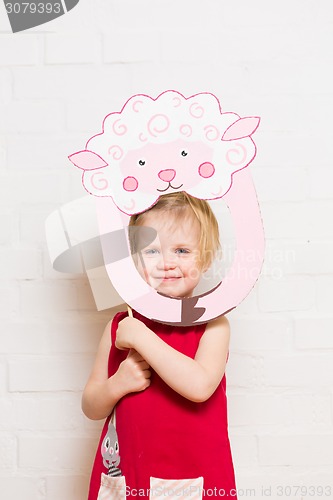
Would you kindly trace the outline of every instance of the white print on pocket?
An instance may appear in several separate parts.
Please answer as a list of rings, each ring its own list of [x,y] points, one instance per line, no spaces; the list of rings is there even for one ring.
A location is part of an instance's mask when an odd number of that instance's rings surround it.
[[[101,478],[101,484],[98,495],[97,500],[122,500],[126,499],[126,484],[124,476],[116,477],[112,477],[102,473]]]
[[[150,477],[150,498],[155,499],[159,497],[163,498],[174,499],[183,499],[200,500],[202,499],[203,485],[203,477],[196,478],[192,479],[174,480],[167,480],[158,478]]]

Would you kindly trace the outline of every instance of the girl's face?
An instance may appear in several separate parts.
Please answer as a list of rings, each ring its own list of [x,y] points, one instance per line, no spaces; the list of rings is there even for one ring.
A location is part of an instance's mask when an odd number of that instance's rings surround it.
[[[200,227],[198,221],[192,217],[182,217],[178,220],[170,213],[163,213],[159,214],[153,211],[145,215],[143,222],[140,226],[148,227],[154,229],[157,233],[156,239],[150,244],[142,249],[137,260],[137,267],[140,274],[148,284],[161,293],[168,296],[182,298],[191,297],[194,289],[197,285],[200,279],[202,272],[200,261],[199,249]]]

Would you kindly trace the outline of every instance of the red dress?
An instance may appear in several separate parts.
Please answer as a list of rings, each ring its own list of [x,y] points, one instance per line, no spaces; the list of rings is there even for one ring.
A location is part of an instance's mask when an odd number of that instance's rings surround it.
[[[116,407],[116,425],[119,443],[120,459],[120,468],[125,478],[128,491],[148,491],[151,477],[166,479],[186,479],[204,476],[203,487],[205,491],[212,490],[216,493],[209,496],[223,496],[218,490],[225,490],[225,495],[237,499],[234,473],[228,433],[226,387],[226,379],[224,375],[214,394],[206,401],[201,403],[191,402],[171,389],[156,373],[152,371],[151,384],[145,391],[128,394],[119,401]],[[187,356],[194,358],[201,338],[207,325],[184,327],[165,325],[149,320],[134,311],[134,316],[142,321],[165,342]],[[108,473],[103,464],[100,446],[107,429],[110,416],[105,422],[93,467],[88,500],[97,500],[102,472]],[[113,320],[111,329],[112,345],[109,358],[109,377],[116,372],[120,363],[127,357],[128,351],[118,349],[114,347],[118,322],[128,315],[124,312],[116,314]],[[127,498],[134,498],[134,494],[129,494]],[[149,498],[140,494],[140,498]]]

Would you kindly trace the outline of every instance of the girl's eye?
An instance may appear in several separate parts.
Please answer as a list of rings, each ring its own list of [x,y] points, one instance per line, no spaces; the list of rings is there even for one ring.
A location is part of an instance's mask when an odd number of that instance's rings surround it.
[[[191,252],[188,249],[184,248],[178,248],[177,250],[176,248],[176,253],[183,254],[187,254]]]
[[[154,256],[158,254],[158,250],[156,249],[147,249],[143,251],[144,255],[150,256]]]
[[[145,164],[146,163],[145,160],[139,160],[138,164],[139,164],[140,167],[143,167]]]
[[[188,154],[184,149],[181,153],[182,156],[184,157],[188,155]]]

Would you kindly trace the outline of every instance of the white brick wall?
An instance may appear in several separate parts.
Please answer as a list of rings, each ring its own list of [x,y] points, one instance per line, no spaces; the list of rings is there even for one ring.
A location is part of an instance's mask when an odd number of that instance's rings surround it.
[[[80,173],[69,164],[66,156],[82,147],[89,136],[100,130],[102,119],[109,111],[118,110],[133,93],[143,92],[154,96],[166,89],[176,89],[186,95],[209,90],[219,97],[224,111],[261,115],[263,121],[256,135],[259,155],[251,166],[258,193],[267,239],[263,274],[249,297],[229,315],[233,330],[227,372],[230,436],[240,497],[280,499],[278,486],[331,487],[331,494],[323,497],[333,499],[333,327],[333,234],[331,221],[333,209],[332,130],[333,74],[332,70],[333,8],[331,0],[230,1],[169,0],[133,2],[129,0],[82,0],[74,10],[49,24],[13,35],[1,3],[0,8],[0,341],[0,495],[7,500],[83,500],[86,496],[89,472],[102,422],[90,422],[81,414],[80,397],[102,330],[112,312],[97,313],[86,277],[59,274],[51,269],[46,250],[44,227],[45,216],[63,204],[85,194],[80,184]],[[311,494],[300,490],[292,496],[285,489],[283,498],[305,499]]]
[[[26,34],[21,34],[18,36],[13,37],[12,34],[5,33],[1,33],[0,40],[0,58],[2,66],[31,66],[36,65],[39,61],[39,36],[32,33]]]

